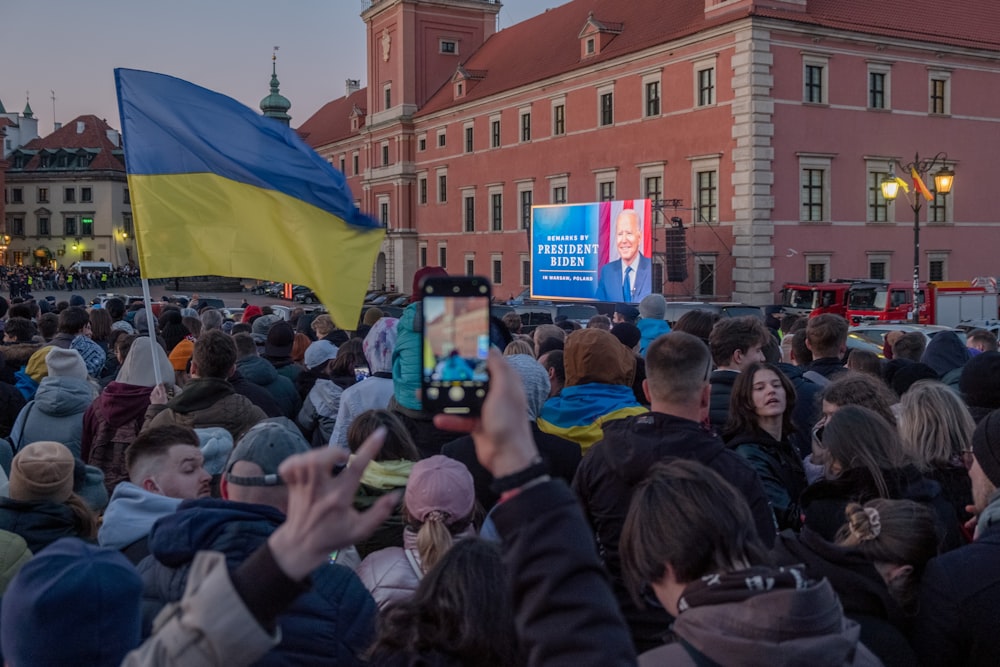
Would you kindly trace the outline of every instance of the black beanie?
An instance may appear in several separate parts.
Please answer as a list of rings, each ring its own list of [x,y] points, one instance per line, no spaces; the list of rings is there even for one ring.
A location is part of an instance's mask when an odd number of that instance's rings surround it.
[[[980,422],[974,432],[972,440],[973,453],[980,467],[995,487],[1000,487],[1000,411],[995,410]]]
[[[992,409],[1000,408],[1000,352],[990,351],[976,355],[964,366],[960,377],[959,388],[967,405],[971,407],[980,407]]]

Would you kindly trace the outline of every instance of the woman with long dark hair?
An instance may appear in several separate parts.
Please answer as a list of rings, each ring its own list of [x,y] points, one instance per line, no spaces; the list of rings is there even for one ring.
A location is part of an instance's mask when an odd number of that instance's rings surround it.
[[[766,363],[754,363],[738,375],[730,399],[729,419],[722,435],[728,446],[744,457],[758,473],[775,513],[780,528],[798,530],[800,522],[799,496],[808,484],[797,452],[789,439],[793,431],[792,416],[795,405],[795,391],[791,382],[776,366]]]

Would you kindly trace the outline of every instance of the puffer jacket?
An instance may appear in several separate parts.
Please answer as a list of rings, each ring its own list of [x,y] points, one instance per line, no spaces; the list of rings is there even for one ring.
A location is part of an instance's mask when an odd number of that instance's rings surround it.
[[[301,404],[295,385],[289,378],[281,375],[271,363],[258,356],[251,356],[237,360],[236,368],[243,377],[268,391],[278,404],[284,417],[293,418],[298,414]]]
[[[80,524],[74,512],[66,505],[49,501],[20,501],[0,496],[0,530],[5,530],[20,535],[26,542],[30,551],[35,554],[53,542],[64,537],[83,537],[80,533]]]
[[[421,386],[421,371],[422,349],[421,334],[422,304],[417,302],[407,306],[400,317],[397,326],[397,339],[392,354],[392,374],[395,390],[395,399],[399,405],[408,410],[419,411],[423,408],[419,397],[419,390]]]
[[[716,430],[721,432],[728,420],[731,395],[735,381],[738,376],[738,372],[729,370],[714,370],[710,377],[710,398],[709,421]]]
[[[29,401],[20,412],[11,432],[11,441],[16,451],[26,445],[39,440],[57,441],[67,446],[76,458],[80,458],[84,414],[97,395],[95,387],[87,380],[65,377],[43,377],[33,400]]]
[[[301,409],[298,413],[296,422],[306,438],[315,447],[327,446],[331,441],[340,407],[341,396],[345,390],[333,381],[328,379],[317,379],[302,405]]]
[[[166,424],[176,424],[193,428],[199,428],[216,426],[226,429],[236,442],[256,423],[266,418],[265,413],[246,398],[236,393],[228,381],[215,378],[197,378],[185,385],[183,392],[176,396],[166,405],[153,404],[147,409],[143,429]]]
[[[142,427],[146,410],[150,406],[149,397],[153,387],[126,384],[112,381],[84,413],[81,447],[81,457],[85,463],[95,466],[103,471],[107,492],[111,494],[117,484],[128,479],[128,473],[125,466],[125,451],[135,439]]]
[[[640,354],[645,355],[646,351],[651,343],[658,337],[671,331],[670,325],[664,320],[652,318],[645,318],[639,320],[636,325],[641,334],[640,343]]]
[[[154,525],[149,541],[152,555],[140,563],[139,570],[144,582],[144,634],[148,634],[152,620],[164,605],[181,599],[196,555],[200,551],[210,550],[224,553],[229,570],[233,570],[261,546],[286,518],[282,513],[270,506],[227,501],[209,498],[184,502],[176,513],[163,518]],[[256,665],[364,665],[362,655],[374,637],[375,603],[355,574],[348,568],[333,564],[322,566],[312,574],[313,588],[299,597],[277,620],[282,635],[280,644],[265,655]]]

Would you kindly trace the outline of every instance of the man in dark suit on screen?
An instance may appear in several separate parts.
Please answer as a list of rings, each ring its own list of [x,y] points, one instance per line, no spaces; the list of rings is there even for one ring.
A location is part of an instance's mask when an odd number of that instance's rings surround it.
[[[616,244],[620,259],[608,263],[601,267],[599,275],[599,286],[596,298],[600,301],[636,303],[651,293],[651,260],[641,254],[643,240],[641,223],[638,213],[631,209],[623,209],[616,218]]]

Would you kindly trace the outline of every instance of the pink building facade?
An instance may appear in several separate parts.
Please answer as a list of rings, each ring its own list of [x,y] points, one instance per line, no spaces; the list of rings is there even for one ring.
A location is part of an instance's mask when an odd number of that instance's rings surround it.
[[[910,280],[913,272],[914,214],[902,195],[895,203],[883,200],[878,184],[890,170],[909,181],[901,165],[945,152],[932,171],[945,164],[956,172],[954,190],[921,205],[920,279],[957,280],[1000,273],[995,254],[1000,228],[987,183],[1000,115],[1000,7],[976,1],[938,22],[921,19],[924,0],[878,3],[861,0],[576,0],[501,31],[493,31],[500,4],[489,0],[376,0],[361,13],[368,32],[367,85],[327,104],[299,129],[309,143],[347,175],[361,207],[384,220],[388,232],[372,283],[406,286],[422,265],[444,265],[450,272],[489,275],[499,298],[517,295],[528,285],[530,206],[646,197],[663,202],[654,233],[654,289],[668,296],[773,303],[783,282],[852,277]],[[666,229],[678,219],[686,229],[686,282],[665,282]]]

